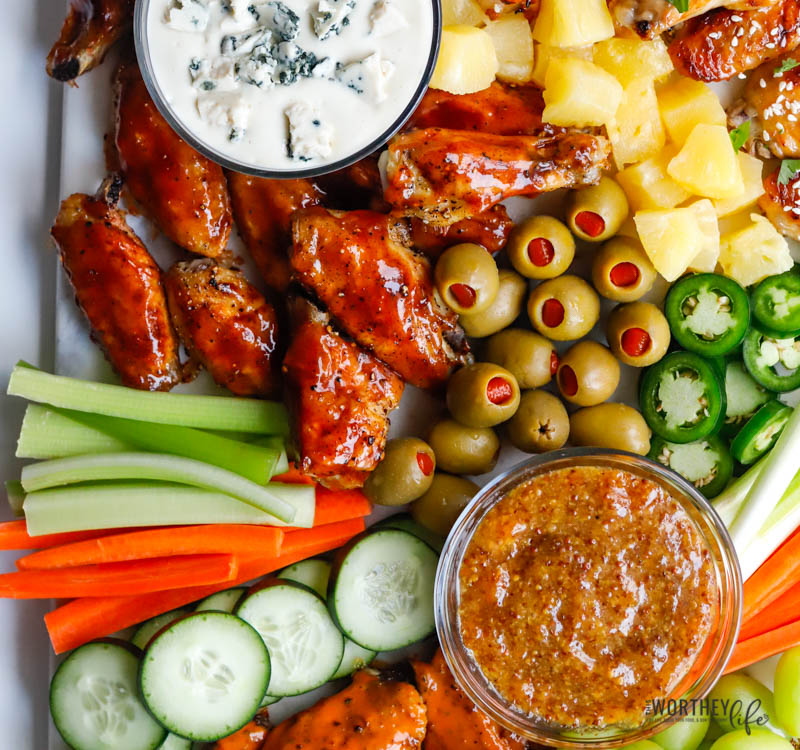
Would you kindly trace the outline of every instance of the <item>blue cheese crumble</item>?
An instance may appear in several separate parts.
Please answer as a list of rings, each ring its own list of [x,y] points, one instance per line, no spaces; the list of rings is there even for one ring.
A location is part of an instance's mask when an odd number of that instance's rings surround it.
[[[396,67],[391,61],[381,58],[380,53],[376,52],[358,61],[349,64],[337,66],[336,79],[357,93],[366,95],[376,102],[384,101],[388,97],[387,84],[394,73]]]
[[[295,101],[288,106],[285,111],[288,122],[289,133],[287,141],[287,153],[290,158],[304,162],[326,158],[332,153],[334,133],[332,126],[322,119],[320,111],[315,105],[305,101]]]
[[[315,34],[320,40],[324,40],[333,34],[337,35],[341,33],[342,29],[349,24],[349,17],[356,6],[355,0],[318,0],[316,9],[311,11],[312,20]]]

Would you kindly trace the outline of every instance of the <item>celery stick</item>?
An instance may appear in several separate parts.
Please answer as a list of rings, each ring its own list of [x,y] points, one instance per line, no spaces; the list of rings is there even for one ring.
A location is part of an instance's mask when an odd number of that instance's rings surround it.
[[[274,436],[265,436],[252,441],[253,445],[268,447],[278,452],[273,470],[273,475],[286,472],[289,468],[288,458],[285,447],[285,441],[282,437]]]
[[[209,396],[142,391],[117,385],[97,383],[49,374],[18,363],[12,372],[7,391],[9,395],[19,396],[34,401],[64,408],[158,423],[219,430],[228,430],[252,433],[288,435],[288,415],[282,403],[224,396]]]
[[[282,449],[276,461],[274,471],[274,475],[285,473],[289,468],[289,463],[286,451]]]
[[[60,413],[49,407],[30,402],[27,407],[23,420],[17,445],[16,456],[20,458],[46,459],[93,453],[103,453],[130,450],[137,447],[69,417],[66,413]]]
[[[35,535],[81,530],[213,523],[273,525],[284,526],[283,522],[246,504],[231,500],[230,496],[202,489],[160,482],[113,482],[55,488],[31,493],[26,496],[24,505],[28,534]],[[296,508],[298,512],[291,526],[307,528],[313,526],[315,503],[315,492],[312,486],[271,483],[268,487],[271,492]]]
[[[234,473],[196,460],[175,456],[141,452],[124,452],[68,457],[35,463],[24,467],[21,476],[22,487],[29,493],[63,485],[106,480],[114,481],[130,479],[163,481],[190,485],[224,493],[287,522],[293,521],[296,512],[292,505],[272,494],[268,489]]]
[[[15,517],[21,517],[23,514],[23,504],[26,494],[20,481],[15,480],[9,480],[4,483],[7,495],[9,505]]]
[[[761,458],[757,463],[752,466],[741,476],[730,483],[723,492],[712,501],[713,506],[727,527],[730,528],[744,504],[748,495],[757,477],[763,469],[765,464],[765,458]]]

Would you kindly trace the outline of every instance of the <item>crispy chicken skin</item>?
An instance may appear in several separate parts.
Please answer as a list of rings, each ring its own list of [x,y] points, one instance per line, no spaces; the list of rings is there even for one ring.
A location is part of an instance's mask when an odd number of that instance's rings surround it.
[[[724,80],[753,69],[764,63],[796,48],[800,42],[800,0],[782,0],[756,10],[744,11],[721,8],[689,21],[680,28],[669,47],[669,52],[676,69],[683,75],[707,82]]]
[[[268,733],[270,725],[268,712],[265,708],[258,711],[252,720],[239,730],[228,736],[219,740],[212,746],[212,750],[260,750]]]
[[[165,275],[164,282],[170,313],[175,327],[189,354],[206,368],[217,383],[239,396],[277,396],[280,390],[279,336],[275,309],[256,288],[251,285],[240,271],[223,267],[208,258],[174,264]]]
[[[179,344],[170,320],[159,268],[141,241],[127,225],[124,214],[116,207],[121,186],[118,178],[108,178],[95,196],[75,193],[63,201],[51,231],[65,270],[72,284],[78,304],[88,318],[93,339],[100,345],[125,386],[146,390],[168,390],[180,380]]]
[[[430,225],[417,218],[411,218],[412,239],[414,247],[433,259],[438,258],[442,251],[451,245],[467,242],[480,244],[492,253],[496,253],[505,246],[513,225],[504,205],[499,204],[486,211],[473,217],[463,219],[449,226]]]
[[[226,247],[232,224],[229,196],[222,168],[193,149],[179,137],[162,116],[151,99],[137,65],[132,61],[120,66],[115,77],[116,119],[115,142],[126,185],[135,199],[166,236],[190,252],[213,258],[222,258],[228,254]]]
[[[418,691],[408,683],[384,679],[368,669],[356,673],[350,686],[278,725],[268,735],[261,750],[419,750],[426,732],[426,708]]]
[[[230,171],[226,173],[234,219],[238,230],[246,247],[262,276],[269,286],[279,292],[285,292],[290,282],[290,270],[288,258],[288,247],[291,242],[291,217],[295,210],[319,204],[325,195],[311,180],[305,179],[276,180],[256,177]]]
[[[289,301],[292,334],[291,343],[283,361],[285,388],[292,426],[292,449],[299,468],[328,487],[338,489],[360,487],[382,457],[389,423],[387,414],[399,404],[404,384],[392,370],[356,344],[344,338],[333,329],[328,316],[307,300],[296,296]]]
[[[440,301],[435,293],[429,260],[411,251],[407,224],[403,219],[368,211],[339,212],[319,207],[297,212],[293,220],[293,243],[289,259],[297,279],[317,296],[345,332],[400,374],[407,382],[422,388],[432,388],[444,384],[452,370],[466,360],[468,346],[455,314]]]
[[[428,725],[423,750],[524,750],[526,745],[474,706],[456,684],[440,649],[430,663],[412,661],[417,686],[426,705]]]
[[[793,240],[800,241],[800,175],[796,176],[784,185],[778,184],[778,178],[779,168],[764,179],[765,194],[759,200],[758,204],[767,217],[780,232]]]
[[[562,133],[544,136],[509,136],[434,128],[401,133],[389,143],[386,167],[387,185],[383,195],[393,208],[433,224],[447,225],[483,212],[505,199],[517,195],[533,195],[558,189],[598,183],[603,169],[609,165],[610,145],[605,137],[581,133]]]
[[[54,44],[47,57],[46,66],[47,73],[57,81],[71,81],[100,64],[108,51],[121,37],[130,31],[132,24],[134,0],[71,0],[58,40]]]

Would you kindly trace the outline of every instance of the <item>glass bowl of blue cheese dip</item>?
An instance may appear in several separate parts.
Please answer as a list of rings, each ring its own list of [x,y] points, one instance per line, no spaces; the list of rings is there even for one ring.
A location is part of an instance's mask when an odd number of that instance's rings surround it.
[[[311,176],[340,169],[374,152],[402,127],[424,94],[435,65],[441,34],[441,0],[140,0],[136,3],[134,32],[137,56],[144,80],[157,107],[180,136],[200,152],[229,169],[264,177],[291,178]]]

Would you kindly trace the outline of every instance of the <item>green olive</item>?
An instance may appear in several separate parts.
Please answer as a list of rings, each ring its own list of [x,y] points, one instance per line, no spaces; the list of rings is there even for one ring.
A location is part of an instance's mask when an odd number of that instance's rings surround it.
[[[519,408],[508,424],[508,436],[514,446],[520,450],[531,453],[539,453],[561,448],[568,440],[570,428],[568,414],[562,402],[555,396],[544,390],[529,390],[522,394]]]
[[[497,435],[491,428],[467,427],[452,419],[445,418],[434,425],[428,436],[428,441],[436,455],[437,465],[442,470],[456,474],[479,475],[490,471],[495,467],[499,453],[500,445]]]
[[[552,342],[537,333],[519,328],[509,328],[495,334],[488,339],[485,349],[485,359],[503,367],[514,375],[521,389],[537,388],[549,383],[558,365],[558,356]]]
[[[624,191],[611,177],[603,176],[598,184],[572,191],[567,199],[567,224],[573,233],[580,239],[591,242],[603,242],[616,234],[629,215],[629,205]]]
[[[462,511],[479,489],[476,484],[466,479],[448,474],[436,472],[431,485],[425,493],[410,506],[410,513],[417,522],[426,528],[442,536],[446,536]]]
[[[656,271],[639,242],[629,237],[617,236],[605,243],[595,254],[592,267],[592,280],[596,289],[603,297],[620,302],[632,302],[637,300],[651,289],[657,277]]]
[[[608,348],[592,340],[583,340],[573,345],[561,358],[556,377],[560,393],[566,400],[580,406],[594,406],[607,400],[617,388],[620,378],[620,368],[618,362]]]
[[[527,286],[525,279],[509,269],[499,269],[499,286],[496,297],[490,306],[481,313],[467,314],[460,315],[459,322],[468,336],[479,338],[488,336],[509,326],[520,314],[522,310]]]
[[[436,459],[433,449],[425,442],[417,438],[401,438],[388,441],[383,459],[368,477],[362,490],[372,502],[379,505],[395,506],[407,504],[419,497],[430,487],[433,480]]]
[[[653,304],[642,302],[634,302],[617,306],[609,315],[606,325],[606,335],[611,351],[621,362],[636,367],[648,366],[660,360],[666,353],[670,343],[670,331],[668,323],[662,312]]]
[[[546,337],[561,341],[578,339],[587,335],[599,319],[600,307],[599,297],[583,279],[573,275],[565,275],[543,282],[532,291],[529,297],[527,309],[529,318],[534,328]]]
[[[570,435],[572,443],[578,446],[600,447],[627,451],[641,455],[649,453],[651,432],[642,415],[630,406],[618,403],[606,403],[581,409],[570,416]]]
[[[517,409],[520,398],[520,391],[516,379],[508,370],[491,363],[475,363],[463,367],[455,372],[450,378],[447,384],[446,395],[447,406],[452,416],[463,425],[471,427],[491,427],[510,418]]]
[[[492,256],[483,246],[473,243],[463,243],[449,247],[440,255],[435,267],[434,276],[437,289],[445,303],[457,313],[477,314],[486,310],[496,298],[499,287],[499,272]]]
[[[506,249],[508,257],[515,269],[525,277],[533,279],[547,279],[554,278],[564,273],[571,264],[575,254],[575,241],[568,229],[563,223],[550,216],[533,216],[516,225],[511,234]]]

